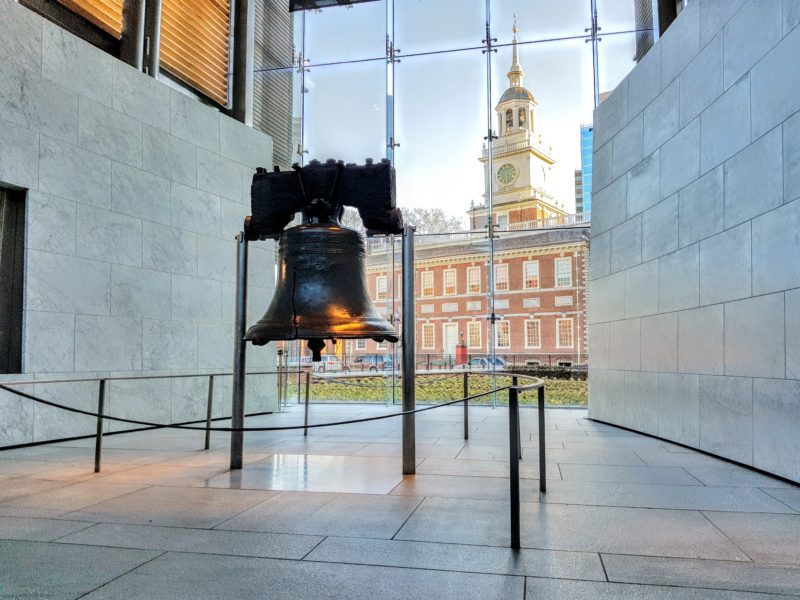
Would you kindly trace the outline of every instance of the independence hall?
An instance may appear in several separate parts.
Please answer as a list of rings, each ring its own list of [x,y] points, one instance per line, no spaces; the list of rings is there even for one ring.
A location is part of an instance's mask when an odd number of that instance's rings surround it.
[[[485,146],[480,160],[492,188],[493,240],[490,254],[488,202],[470,209],[470,232],[416,236],[416,348],[419,368],[455,366],[458,346],[465,346],[471,366],[485,366],[493,346],[500,365],[586,365],[587,357],[585,329],[589,242],[589,215],[567,215],[548,192],[551,169],[555,161],[540,135],[535,113],[537,103],[532,93],[523,86],[524,71],[520,65],[515,41],[512,64],[508,73],[509,85],[496,106],[498,136],[493,145],[492,162]],[[385,240],[368,240],[368,287],[377,309],[397,322],[401,302],[400,257],[396,246],[394,256]],[[348,358],[393,353],[388,344],[358,339],[346,351]],[[494,336],[491,327],[491,294],[494,298]],[[493,254],[493,273],[488,272]]]

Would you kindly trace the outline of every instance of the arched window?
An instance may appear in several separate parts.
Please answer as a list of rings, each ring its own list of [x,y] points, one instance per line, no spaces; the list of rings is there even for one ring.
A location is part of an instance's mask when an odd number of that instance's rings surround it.
[[[518,127],[523,130],[526,126],[526,109],[522,108],[520,108],[518,112],[518,122],[519,120]]]
[[[512,129],[513,127],[513,113],[512,109],[508,109],[507,108],[505,118],[506,116],[506,130],[508,131]]]
[[[532,109],[530,112],[530,119],[529,123],[530,129],[532,132],[534,129],[534,112]]]

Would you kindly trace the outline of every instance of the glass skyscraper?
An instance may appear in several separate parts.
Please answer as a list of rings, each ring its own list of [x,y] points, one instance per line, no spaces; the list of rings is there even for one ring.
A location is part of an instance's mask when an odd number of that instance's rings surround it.
[[[581,125],[580,130],[581,158],[582,188],[582,201],[580,205],[576,205],[576,213],[588,213],[591,211],[592,191],[592,163],[593,141],[593,125]]]

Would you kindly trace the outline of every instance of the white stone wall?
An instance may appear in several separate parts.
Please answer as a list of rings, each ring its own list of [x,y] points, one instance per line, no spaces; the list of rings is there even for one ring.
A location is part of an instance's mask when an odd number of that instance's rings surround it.
[[[23,374],[15,379],[51,379],[108,375],[193,373],[231,371],[235,257],[234,235],[249,212],[249,188],[255,166],[271,166],[272,147],[270,138],[131,68],[11,0],[0,0],[0,184],[27,189],[27,211]],[[107,414],[163,422],[205,418],[206,379],[164,380],[110,383]],[[92,433],[92,418],[71,415],[4,394],[0,396],[0,446]],[[273,243],[250,244],[250,321],[261,317],[274,289]],[[96,409],[96,383],[35,385],[35,393],[87,409]],[[248,383],[248,413],[275,409],[274,379],[251,377]],[[249,350],[248,368],[266,370],[275,368],[274,346]],[[230,376],[216,380],[215,415],[221,416],[230,412]]]
[[[667,438],[795,480],[800,480],[800,231],[800,8],[799,0],[692,0],[663,37],[595,113],[594,172],[589,329],[591,353],[589,411],[591,417]]]

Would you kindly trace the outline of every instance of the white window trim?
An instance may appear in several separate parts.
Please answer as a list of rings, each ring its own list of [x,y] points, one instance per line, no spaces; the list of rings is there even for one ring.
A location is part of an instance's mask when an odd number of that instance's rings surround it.
[[[494,292],[506,292],[510,290],[509,274],[508,263],[500,263],[494,265]],[[506,289],[498,289],[498,284],[499,280],[498,275],[498,270],[505,270],[505,279]]]
[[[525,321],[525,349],[541,349],[541,332],[542,334],[541,325],[541,319],[529,319]],[[534,323],[534,322],[538,324],[538,345],[529,345],[528,340],[528,323]]]
[[[574,324],[574,319],[570,317],[566,318],[556,318],[556,348],[574,348],[575,335]],[[565,322],[566,321],[570,322],[571,345],[561,345],[561,338],[559,326],[561,322]]]
[[[380,301],[388,299],[388,281],[387,276],[376,276],[376,300]],[[383,293],[383,297],[381,297],[381,290]],[[380,289],[383,287],[383,290]]]
[[[541,285],[540,273],[539,262],[538,260],[532,260],[528,261],[523,261],[523,289],[527,290],[532,289],[540,289]],[[537,286],[528,286],[527,279],[527,265],[534,264],[536,265],[536,272]]]
[[[495,329],[495,348],[498,349],[504,349],[502,350],[510,349],[512,345],[511,342],[511,332],[510,321],[506,320],[501,320],[497,322]],[[498,325],[503,323],[507,324],[508,330],[508,345],[500,345],[500,329]]]
[[[430,350],[435,349],[435,327],[433,323],[423,323],[421,327],[421,348],[425,350]],[[430,328],[431,334],[431,346],[426,345],[426,328]]]
[[[443,272],[443,296],[450,296],[457,295],[458,289],[458,284],[457,269],[445,269]],[[448,293],[447,288],[447,279],[448,273],[453,273],[453,291],[450,293]]]
[[[471,266],[467,268],[467,294],[481,293],[482,286],[481,281],[481,268],[478,266]],[[477,289],[472,289],[472,285],[473,283],[477,284]],[[470,275],[474,273],[475,274],[474,278]]]
[[[432,297],[435,295],[434,282],[434,275],[433,271],[423,271],[421,274],[421,280],[420,291],[421,297]],[[428,277],[430,280],[430,293],[426,293],[426,287],[425,282]]]
[[[482,329],[480,321],[468,321],[467,324],[467,345],[468,349],[478,349],[482,348]],[[471,345],[471,331],[469,331],[475,327],[473,326],[477,326],[477,331],[478,345]]]
[[[367,348],[367,339],[363,338],[359,339],[356,339],[355,342],[356,342],[355,346],[356,350],[366,350]]]
[[[572,265],[572,257],[560,257],[554,259],[554,288],[565,288],[572,287],[573,282]],[[558,274],[558,264],[566,262],[569,266],[569,283],[563,285],[559,285]]]

